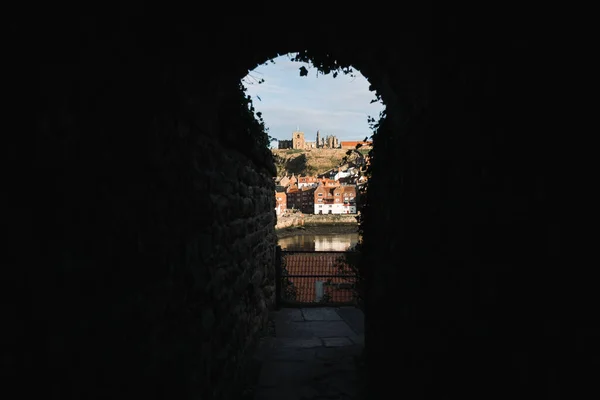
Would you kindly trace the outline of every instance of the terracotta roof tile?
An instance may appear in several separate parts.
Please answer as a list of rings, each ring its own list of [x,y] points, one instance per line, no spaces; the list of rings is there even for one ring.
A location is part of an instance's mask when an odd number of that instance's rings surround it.
[[[288,254],[284,256],[287,273],[290,277],[288,278],[295,292],[295,301],[310,303],[316,301],[316,281],[324,282],[324,294],[329,297],[329,301],[337,303],[352,303],[354,299],[354,293],[352,287],[356,280],[354,273],[348,265],[337,261],[338,257],[342,256],[342,253],[304,253]],[[295,275],[310,275],[308,276],[293,276]],[[352,275],[351,277],[343,276],[344,275]],[[317,275],[323,275],[321,278]]]

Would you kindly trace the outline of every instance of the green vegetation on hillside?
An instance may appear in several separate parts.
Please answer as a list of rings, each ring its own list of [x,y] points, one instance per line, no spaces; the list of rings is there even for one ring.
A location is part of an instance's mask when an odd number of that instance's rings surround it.
[[[309,150],[291,149],[282,150],[276,149],[272,149],[277,170],[278,176],[294,174],[297,175],[310,175],[312,176],[323,173],[342,164],[347,150],[341,149],[313,149]]]

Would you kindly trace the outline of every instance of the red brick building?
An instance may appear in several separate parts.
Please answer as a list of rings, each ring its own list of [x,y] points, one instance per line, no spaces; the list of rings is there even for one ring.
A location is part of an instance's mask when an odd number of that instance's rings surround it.
[[[341,144],[341,148],[344,149],[355,149],[359,142],[362,146],[362,148],[368,148],[372,147],[372,142],[370,141],[342,141]]]
[[[296,186],[288,190],[287,195],[287,207],[297,209],[304,213],[313,213],[314,209],[314,192],[316,188],[312,187],[307,187],[299,188]]]
[[[356,214],[356,188],[354,185],[330,187],[320,185],[315,189],[314,198],[314,214]]]

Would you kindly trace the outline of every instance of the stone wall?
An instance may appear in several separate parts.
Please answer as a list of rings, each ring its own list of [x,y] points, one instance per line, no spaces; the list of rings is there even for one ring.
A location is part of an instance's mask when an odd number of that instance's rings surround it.
[[[303,226],[306,215],[301,213],[294,213],[294,214],[283,216],[277,216],[277,223],[275,227],[277,229],[282,229],[295,226]]]
[[[18,392],[26,396],[41,386],[49,398],[187,398],[220,399],[239,398],[248,360],[273,302],[275,233],[274,165],[267,150],[253,146],[248,124],[241,130],[235,123],[236,106],[244,112],[235,80],[227,86],[205,85],[210,103],[182,107],[170,70],[149,67],[142,69],[118,64],[100,51],[79,64],[44,65],[39,90],[46,103],[40,104],[37,134],[29,148],[28,166],[22,169],[24,185],[19,193],[21,216],[12,226],[23,226],[15,243],[28,243],[18,260],[20,267],[10,269],[12,285],[4,294],[10,297],[15,321],[5,330],[13,352],[10,364]]]
[[[342,215],[323,215],[307,214],[304,220],[304,225],[357,225],[357,216],[352,214]]]
[[[169,122],[160,127],[165,137],[178,137],[183,131],[190,140],[175,141],[172,157],[190,161],[185,170],[173,171],[169,179],[185,178],[183,184],[188,189],[180,193],[181,187],[171,187],[152,196],[156,202],[151,214],[164,216],[170,200],[180,220],[163,228],[165,237],[152,239],[140,237],[140,246],[158,259],[171,251],[172,258],[163,259],[163,264],[155,263],[156,268],[164,270],[163,278],[143,285],[132,283],[131,290],[137,287],[136,304],[151,304],[157,308],[143,319],[144,326],[155,326],[140,333],[137,339],[140,359],[146,358],[148,370],[143,379],[163,387],[169,383],[182,390],[181,395],[210,399],[238,398],[248,372],[248,361],[253,354],[259,333],[266,326],[268,311],[274,300],[274,248],[276,244],[272,165],[256,165],[249,155],[228,147],[214,135],[207,135],[193,125],[178,121],[170,126]],[[164,247],[171,240],[178,242],[179,249]],[[164,173],[170,169],[167,163],[159,169]],[[159,388],[145,385],[143,389],[153,391]]]
[[[440,44],[452,43],[426,61],[419,57],[420,50],[405,43],[402,59],[411,59],[415,64],[389,61],[384,95],[388,102],[387,116],[375,138],[363,229],[364,247],[361,268],[366,277],[366,340],[369,398],[383,399],[396,390],[409,399],[442,398],[456,392],[463,398],[503,399],[518,392],[530,397],[559,398],[586,384],[594,356],[572,355],[571,345],[557,337],[578,329],[567,324],[568,314],[587,305],[577,294],[561,295],[556,291],[568,277],[554,266],[561,252],[549,220],[559,225],[559,184],[550,183],[560,175],[545,154],[560,154],[558,138],[546,135],[535,123],[543,121],[544,74],[531,44],[486,35],[487,43],[471,45],[448,31],[448,36],[436,38]],[[573,375],[562,366],[578,364],[577,385],[566,383]],[[393,359],[394,369],[383,368],[383,359]],[[430,65],[436,66],[429,76],[421,75]],[[506,61],[519,59],[519,66]],[[391,73],[405,68],[402,74]]]
[[[346,215],[324,215],[306,214],[297,213],[284,216],[278,216],[277,219],[276,229],[282,229],[293,226],[301,226],[305,225],[309,226],[316,225],[314,226],[327,225],[357,225],[357,216],[352,214]]]
[[[196,156],[200,170],[196,181],[197,189],[210,195],[209,206],[202,211],[213,216],[212,224],[199,232],[197,237],[190,240],[191,247],[186,255],[192,261],[199,251],[200,257],[192,267],[204,274],[204,279],[195,282],[197,293],[205,296],[199,313],[195,315],[202,324],[196,335],[191,338],[189,351],[195,347],[201,352],[198,360],[205,365],[190,372],[197,377],[196,385],[202,394],[199,398],[237,398],[247,375],[251,372],[247,363],[254,353],[257,338],[262,329],[266,327],[268,311],[273,306],[275,289],[274,270],[274,248],[276,241],[274,230],[275,217],[273,192],[274,185],[268,168],[259,168],[244,155],[214,143],[203,143],[202,148]],[[213,380],[214,376],[228,376],[227,380]],[[182,353],[182,358],[190,357]]]

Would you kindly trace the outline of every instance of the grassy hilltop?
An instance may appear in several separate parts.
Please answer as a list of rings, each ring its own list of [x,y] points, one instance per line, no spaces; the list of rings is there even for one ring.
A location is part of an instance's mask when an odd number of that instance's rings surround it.
[[[312,149],[308,150],[292,149],[272,149],[279,177],[286,174],[284,173],[299,175],[316,175],[341,165],[346,154],[347,149]],[[360,149],[361,153],[366,154],[366,150]]]

